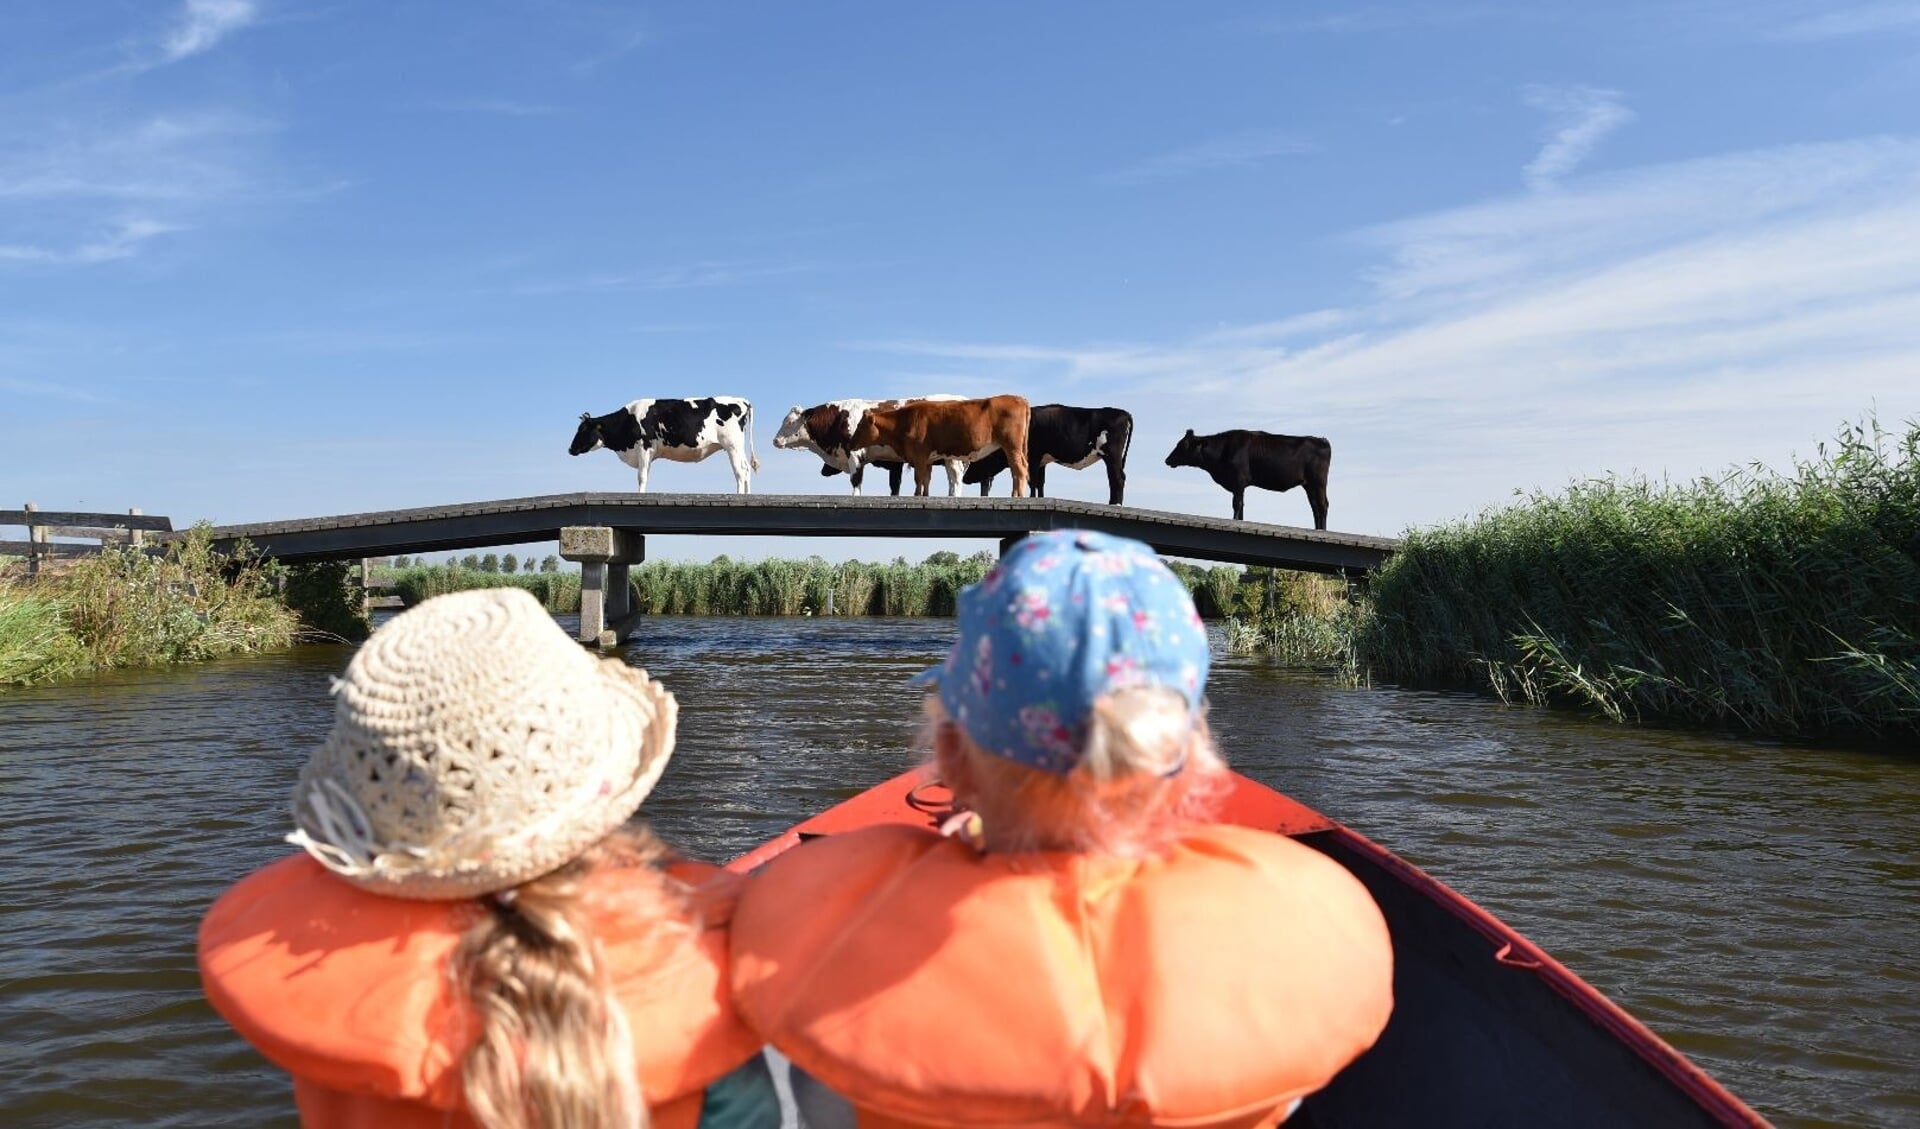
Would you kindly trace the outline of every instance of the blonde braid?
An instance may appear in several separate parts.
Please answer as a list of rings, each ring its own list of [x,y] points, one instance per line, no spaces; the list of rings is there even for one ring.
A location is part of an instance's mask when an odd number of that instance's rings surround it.
[[[647,865],[665,856],[665,848],[648,833],[617,832],[567,866],[484,900],[487,916],[464,934],[451,970],[465,987],[479,1020],[481,1034],[465,1058],[463,1076],[468,1109],[483,1129],[645,1129],[649,1120],[624,1007],[611,995],[603,952],[587,921],[581,897],[584,880],[599,865]]]

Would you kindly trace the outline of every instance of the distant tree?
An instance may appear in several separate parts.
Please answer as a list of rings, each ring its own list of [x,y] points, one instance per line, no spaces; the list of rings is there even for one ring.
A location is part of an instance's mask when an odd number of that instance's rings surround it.
[[[543,558],[540,564],[540,571],[544,573],[553,573],[559,571],[559,561],[557,556],[549,554]]]
[[[511,553],[506,553],[501,559],[501,568],[504,573],[511,574],[516,573],[519,569],[519,561],[516,555]]]
[[[480,557],[476,554],[470,553],[461,559],[461,567],[470,571],[478,571],[480,568]]]
[[[925,564],[932,566],[950,566],[957,565],[960,561],[958,554],[952,551],[943,550],[932,553],[926,559]]]
[[[406,555],[400,555],[393,558],[393,566],[396,568],[407,568],[410,564],[410,557]]]
[[[481,571],[489,573],[498,573],[500,569],[500,560],[497,554],[487,553],[481,559],[479,567]]]

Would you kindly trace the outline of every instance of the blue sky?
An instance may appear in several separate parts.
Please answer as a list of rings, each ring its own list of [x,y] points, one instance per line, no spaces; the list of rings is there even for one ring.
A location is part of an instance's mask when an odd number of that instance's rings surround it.
[[[842,492],[809,458],[770,446],[785,409],[840,396],[1004,392],[1135,412],[1130,502],[1226,516],[1229,498],[1198,472],[1161,465],[1182,431],[1247,427],[1330,438],[1332,527],[1390,535],[1607,471],[1687,478],[1758,460],[1780,467],[1871,408],[1888,424],[1920,414],[1920,1],[1458,4],[604,4],[538,0],[446,4],[328,0],[12,1],[0,47],[0,502],[244,521],[633,485],[613,455],[566,456],[574,420],[642,396],[737,394],[756,402],[760,492]],[[653,555],[919,555],[935,543],[660,540]],[[657,469],[653,490],[730,490],[725,460]],[[1308,525],[1304,496],[1254,493],[1249,518]],[[1053,473],[1054,494],[1103,500],[1099,471]]]

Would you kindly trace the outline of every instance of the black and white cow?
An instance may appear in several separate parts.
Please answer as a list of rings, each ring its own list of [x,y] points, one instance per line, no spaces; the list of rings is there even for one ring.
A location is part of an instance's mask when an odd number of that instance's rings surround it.
[[[1122,505],[1125,485],[1125,460],[1133,428],[1132,416],[1125,410],[1111,407],[1085,408],[1051,404],[1032,407],[1028,435],[1028,460],[1030,491],[1035,498],[1044,496],[1045,466],[1052,462],[1074,470],[1085,469],[1097,461],[1105,460],[1111,504]],[[988,495],[995,477],[1007,468],[1006,454],[997,450],[970,465],[963,478],[967,484],[979,483],[982,497]]]
[[[743,398],[722,396],[696,399],[639,399],[603,416],[583,413],[568,452],[574,457],[603,447],[615,452],[621,460],[637,470],[639,491],[646,492],[651,462],[656,459],[694,464],[723,449],[727,453],[736,481],[736,493],[750,493],[750,473],[761,469],[752,447],[752,405]]]
[[[850,474],[853,495],[860,496],[866,466],[873,465],[888,470],[892,495],[901,493],[904,465],[896,453],[880,446],[855,453],[852,448],[852,435],[869,411],[894,409],[918,401],[956,401],[964,398],[950,393],[925,396],[899,399],[839,399],[807,408],[794,406],[783,420],[772,441],[775,448],[810,451],[823,460],[822,477],[843,473]],[[958,494],[962,460],[943,461],[948,474],[950,496]]]
[[[1190,428],[1165,460],[1168,467],[1191,466],[1205,470],[1215,482],[1233,493],[1233,518],[1244,519],[1244,493],[1251,486],[1280,492],[1304,484],[1317,529],[1326,530],[1328,509],[1327,486],[1331,452],[1330,443],[1323,437],[1282,435],[1250,430],[1232,430],[1200,437]]]

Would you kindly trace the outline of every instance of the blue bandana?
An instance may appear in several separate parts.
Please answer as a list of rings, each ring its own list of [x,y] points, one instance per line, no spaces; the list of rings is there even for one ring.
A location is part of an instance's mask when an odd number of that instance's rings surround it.
[[[959,638],[944,663],[916,677],[915,683],[936,683],[948,714],[981,749],[1032,767],[1064,775],[1081,760],[1093,702],[1108,692],[1134,686],[1166,687],[1183,694],[1192,710],[1199,707],[1211,658],[1205,629],[1185,586],[1144,543],[1091,531],[1067,530],[1033,534],[1016,545],[980,582],[965,589],[958,598]]]

